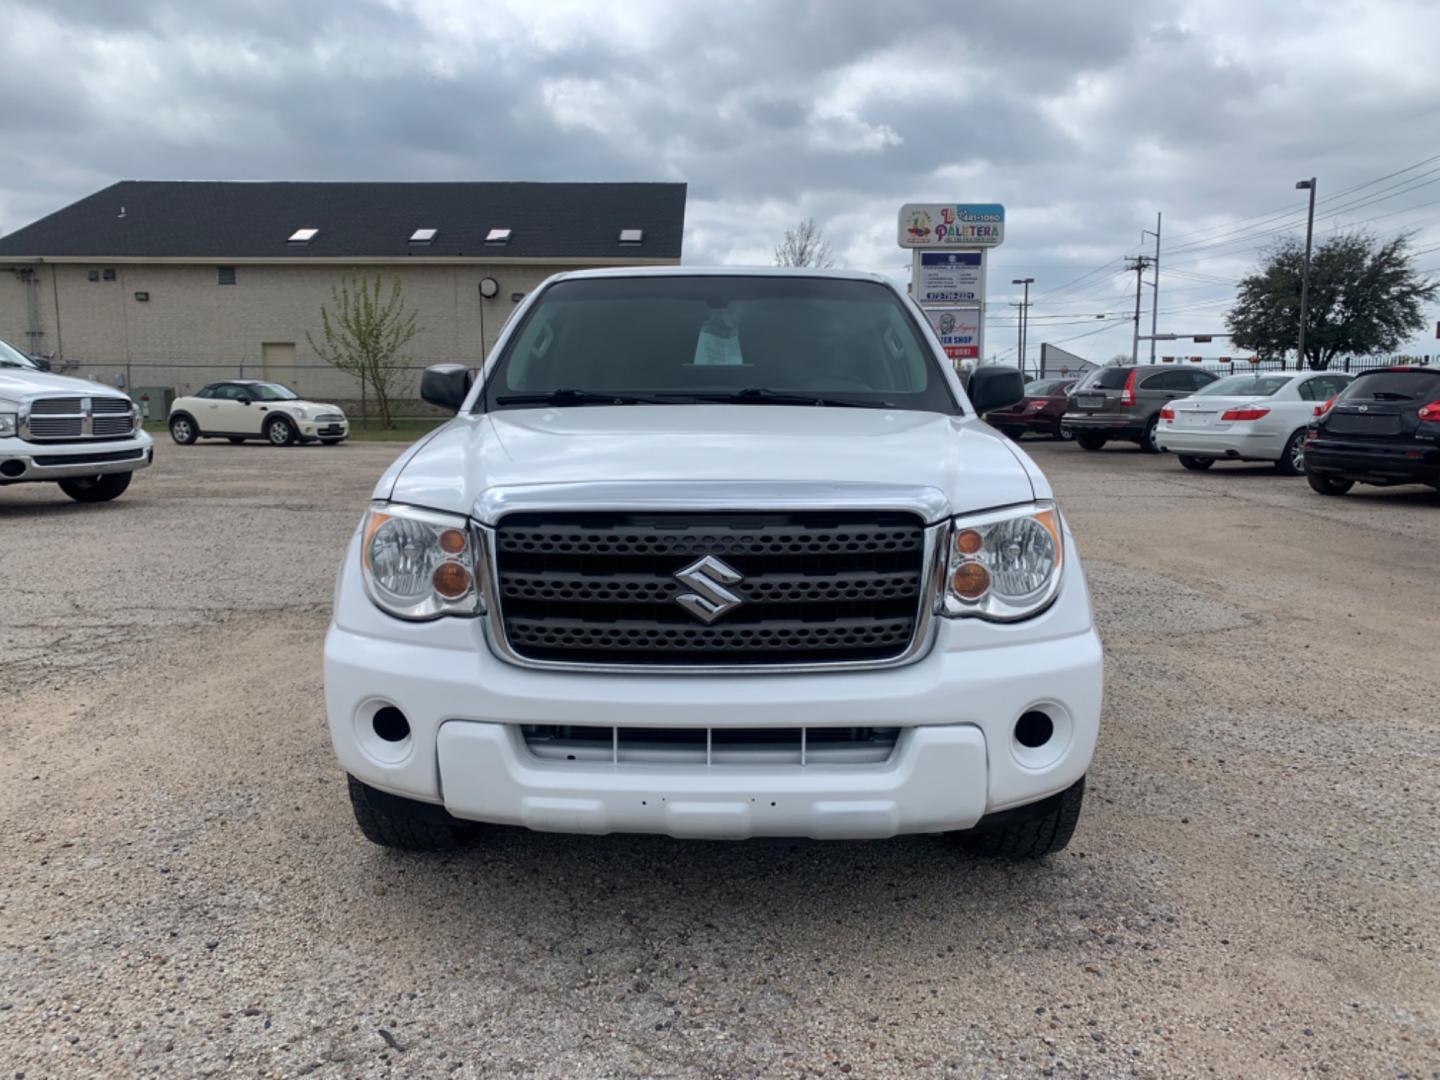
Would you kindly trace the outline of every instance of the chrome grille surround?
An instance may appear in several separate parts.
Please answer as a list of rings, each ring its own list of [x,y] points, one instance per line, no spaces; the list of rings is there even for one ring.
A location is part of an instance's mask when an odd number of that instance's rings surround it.
[[[888,668],[915,662],[928,653],[936,637],[939,584],[943,575],[950,508],[942,492],[932,487],[846,482],[811,484],[776,481],[655,481],[640,483],[596,482],[487,489],[474,506],[475,531],[484,555],[482,580],[488,645],[499,658],[518,666],[552,670],[632,672],[645,671],[673,674],[779,674]],[[906,611],[904,632],[870,623],[869,632],[895,636],[862,644],[895,648],[880,655],[837,659],[770,647],[787,625],[756,627],[777,632],[758,644],[775,657],[774,662],[735,662],[718,651],[714,662],[627,662],[532,657],[510,637],[505,616],[497,525],[511,514],[543,512],[558,518],[593,512],[662,514],[687,511],[706,517],[817,512],[852,516],[865,511],[895,511],[913,515],[920,543],[914,567],[881,575],[884,579],[904,578],[915,607]],[[793,589],[793,575],[758,573],[753,580],[765,590]],[[894,580],[861,582],[856,574],[852,586],[872,590],[872,595],[895,594]],[[852,629],[817,620],[808,629],[842,633]],[[812,581],[803,596],[817,596],[829,591],[824,581]],[[512,590],[538,587],[535,581],[508,583]],[[563,633],[562,626],[539,626],[539,632]],[[654,597],[653,589],[640,589],[637,598]],[[615,630],[644,630],[632,624]],[[909,585],[918,576],[918,590]]]
[[[112,396],[79,396],[67,395],[35,397],[21,402],[18,419],[18,435],[23,440],[35,442],[126,438],[134,434],[139,428],[139,412],[130,399]]]

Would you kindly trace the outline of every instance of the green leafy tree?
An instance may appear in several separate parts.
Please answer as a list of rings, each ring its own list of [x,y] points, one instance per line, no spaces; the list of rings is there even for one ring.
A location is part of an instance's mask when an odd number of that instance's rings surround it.
[[[331,304],[321,307],[322,332],[318,341],[307,331],[307,339],[312,349],[328,363],[356,377],[374,396],[383,427],[393,428],[392,404],[405,364],[400,352],[419,334],[416,313],[406,311],[399,276],[393,276],[387,297],[381,275],[356,273],[342,276],[340,283],[332,288]]]
[[[1304,365],[1323,371],[1339,356],[1390,353],[1425,324],[1421,306],[1440,293],[1440,281],[1423,278],[1414,270],[1406,234],[1381,242],[1365,232],[1351,232],[1321,241],[1312,254],[1307,306]],[[1261,354],[1282,355],[1298,346],[1304,245],[1296,238],[1286,238],[1270,249],[1258,270],[1240,281],[1237,299],[1226,318],[1235,345]]]

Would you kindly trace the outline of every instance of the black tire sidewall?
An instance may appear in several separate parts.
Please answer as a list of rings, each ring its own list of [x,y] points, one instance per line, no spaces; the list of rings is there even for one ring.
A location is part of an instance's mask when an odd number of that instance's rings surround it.
[[[106,473],[92,478],[78,478],[59,480],[58,484],[63,492],[75,501],[83,503],[95,503],[111,501],[127,490],[133,476],[133,472]]]
[[[191,445],[196,442],[200,434],[195,420],[187,414],[183,414],[169,419],[168,426],[172,439],[177,445]],[[180,438],[176,435],[174,426],[178,421],[182,421],[188,425],[189,431],[189,437],[185,439]]]
[[[291,446],[297,441],[297,432],[293,423],[284,417],[276,417],[267,421],[264,428],[264,434],[267,441],[271,446]],[[286,439],[282,442],[277,442],[274,438],[272,432],[277,425],[282,426],[286,432]]]

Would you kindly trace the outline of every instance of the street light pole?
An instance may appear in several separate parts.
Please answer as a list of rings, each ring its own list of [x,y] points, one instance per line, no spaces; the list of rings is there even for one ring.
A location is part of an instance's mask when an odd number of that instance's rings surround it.
[[[1029,305],[1028,294],[1029,285],[1034,282],[1033,276],[1021,279],[1012,279],[1012,284],[1020,284],[1024,286],[1024,298],[1020,309],[1019,332],[1019,365],[1022,375],[1025,373],[1028,323],[1028,309]]]
[[[1155,336],[1157,332],[1159,281],[1160,249],[1162,216],[1161,212],[1157,212],[1157,227],[1153,232],[1149,230],[1142,230],[1142,242],[1145,235],[1153,235],[1155,239],[1155,254],[1153,260],[1154,278],[1151,284],[1153,289],[1152,302],[1152,319],[1150,345],[1150,363],[1155,364]]]
[[[1309,203],[1305,252],[1302,275],[1299,328],[1297,354],[1297,371],[1304,369],[1306,363],[1305,350],[1308,292],[1313,234],[1313,224],[1316,192],[1316,177],[1300,181],[1295,184],[1296,190],[1309,190]]]

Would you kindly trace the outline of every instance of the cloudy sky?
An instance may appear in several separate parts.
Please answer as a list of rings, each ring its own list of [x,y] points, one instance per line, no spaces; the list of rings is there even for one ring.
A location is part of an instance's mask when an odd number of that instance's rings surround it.
[[[423,179],[684,180],[690,185],[685,257],[688,263],[766,263],[786,226],[811,215],[823,225],[844,264],[902,277],[908,261],[895,245],[896,212],[903,201],[999,201],[1007,206],[1007,240],[992,262],[987,353],[1014,356],[1013,276],[1034,276],[1031,345],[1050,340],[1096,359],[1129,350],[1134,283],[1122,260],[1154,243],[1140,234],[1164,211],[1159,329],[1186,334],[1218,329],[1234,283],[1267,243],[1305,223],[1300,178],[1319,177],[1318,235],[1359,225],[1383,233],[1414,229],[1419,267],[1440,270],[1440,8],[1433,0],[1284,0],[925,3],[818,0],[603,2],[383,0],[1,0],[0,234],[119,179]],[[1430,331],[1410,343],[1415,352],[1440,352]],[[1168,350],[1222,355],[1225,345],[1186,345]]]

